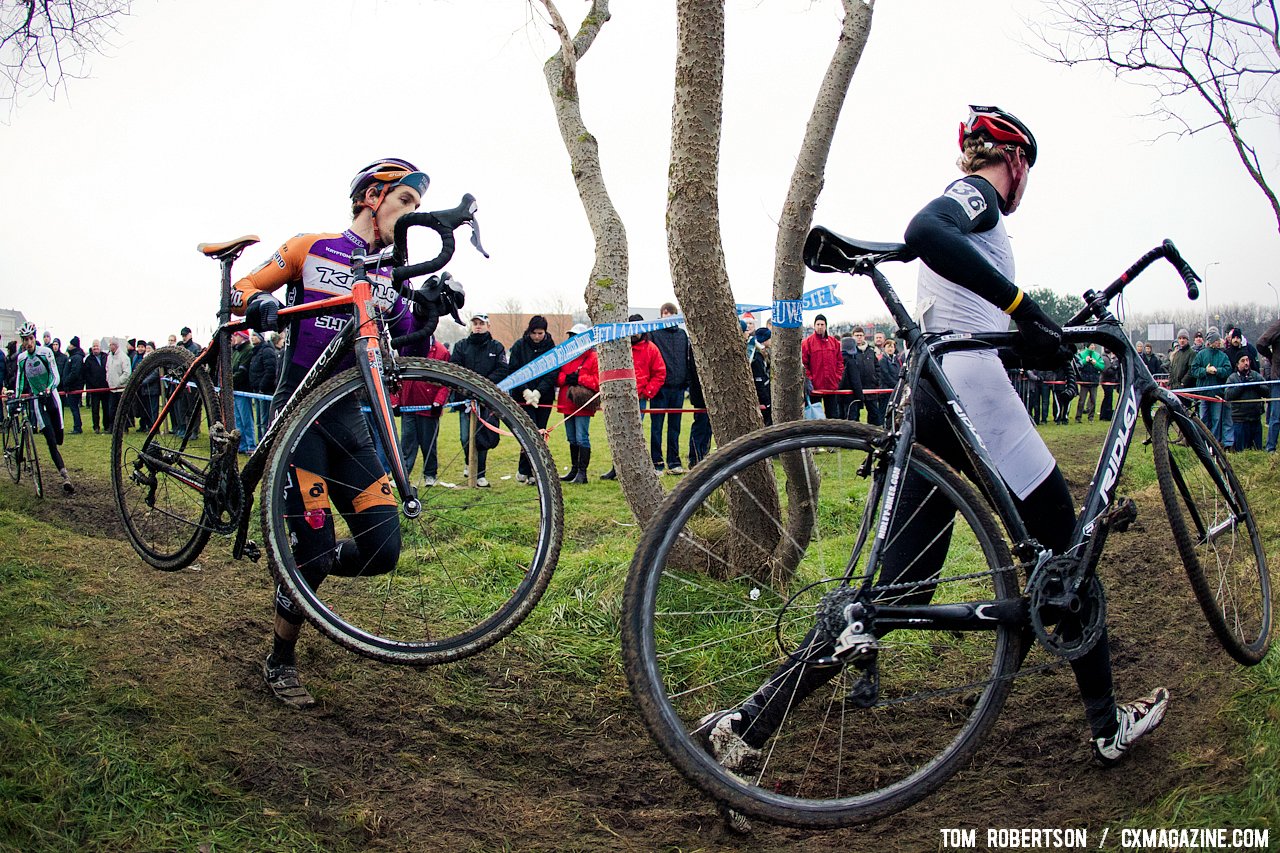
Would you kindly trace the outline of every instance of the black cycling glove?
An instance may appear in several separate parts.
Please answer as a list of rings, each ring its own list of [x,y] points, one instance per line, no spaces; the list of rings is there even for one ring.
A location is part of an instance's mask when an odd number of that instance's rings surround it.
[[[278,313],[281,305],[275,298],[265,293],[258,293],[249,300],[245,313],[245,319],[248,326],[258,332],[271,331],[278,331]]]
[[[1047,364],[1062,363],[1062,330],[1058,323],[1048,316],[1033,299],[1024,295],[1020,303],[1011,315],[1023,339],[1020,351],[1028,363]]]

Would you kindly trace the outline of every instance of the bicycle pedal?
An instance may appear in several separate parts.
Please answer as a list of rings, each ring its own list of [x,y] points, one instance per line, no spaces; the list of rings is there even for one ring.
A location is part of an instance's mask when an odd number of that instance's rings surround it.
[[[1136,503],[1130,498],[1121,499],[1107,514],[1104,518],[1105,523],[1114,532],[1126,532],[1133,522],[1137,520],[1138,514]]]
[[[258,562],[261,556],[261,550],[252,539],[245,542],[242,553],[244,557],[254,562]]]

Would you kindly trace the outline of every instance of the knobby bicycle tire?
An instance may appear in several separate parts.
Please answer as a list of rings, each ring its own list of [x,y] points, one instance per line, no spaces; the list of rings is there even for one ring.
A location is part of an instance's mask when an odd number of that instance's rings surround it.
[[[43,498],[43,484],[38,454],[35,439],[35,432],[32,422],[29,418],[24,425],[24,435],[26,447],[26,462],[32,481],[37,498]]]
[[[449,388],[451,400],[473,399],[494,413],[507,433],[489,453],[489,468],[516,466],[514,450],[527,453],[534,487],[496,476],[492,488],[460,489],[443,482],[461,458],[460,444],[451,453],[445,428],[460,423],[451,410],[439,417],[436,436],[440,484],[419,491],[422,513],[413,520],[398,512],[400,544],[394,567],[382,574],[321,574],[312,584],[305,565],[299,567],[291,542],[290,522],[306,535],[305,523],[331,524],[338,540],[349,521],[328,502],[344,485],[330,476],[310,481],[313,497],[326,492],[322,507],[290,517],[288,489],[302,485],[296,470],[314,471],[317,459],[293,456],[305,438],[313,449],[312,436],[326,436],[329,425],[366,402],[364,380],[355,368],[329,379],[309,396],[282,427],[265,469],[260,514],[270,563],[279,583],[317,629],[344,647],[368,657],[389,663],[424,665],[446,663],[478,653],[502,639],[527,617],[546,589],[558,559],[563,532],[563,511],[559,481],[546,443],[530,419],[508,394],[470,370],[439,360],[407,358],[397,360],[401,380]],[[331,435],[326,439],[325,464],[352,464]],[[371,429],[355,429],[359,441],[375,441]],[[394,484],[388,480],[385,492],[400,507]]]
[[[1272,614],[1269,570],[1256,519],[1226,454],[1199,419],[1174,413],[1170,407],[1161,405],[1153,418],[1153,453],[1158,482],[1176,544],[1196,598],[1215,636],[1230,656],[1244,665],[1255,665],[1265,657],[1271,641]],[[1199,434],[1208,450],[1207,457],[1196,453],[1186,436],[1193,430]],[[1177,431],[1180,441],[1170,442],[1170,431]],[[1241,521],[1244,527],[1246,545],[1239,536]]]
[[[193,355],[182,347],[165,347],[147,355],[132,372],[119,401],[119,411],[112,430],[111,476],[115,503],[131,544],[144,561],[158,570],[174,571],[186,567],[200,555],[212,532],[207,516],[204,493],[213,455],[211,428],[216,407],[212,380],[203,368],[192,373],[193,388],[177,389],[176,384],[194,361]],[[129,431],[125,412],[150,410],[154,404],[142,388],[150,376],[157,376],[160,388],[183,395],[170,410],[169,423],[161,425],[154,435]],[[157,413],[163,397],[156,397]]]
[[[5,419],[3,431],[3,449],[5,465],[10,477],[15,484],[20,483],[21,477],[20,453],[22,438],[17,417],[12,416]]]
[[[768,821],[810,828],[832,828],[870,821],[900,811],[940,787],[971,757],[999,715],[1027,645],[1023,629],[994,623],[991,631],[947,632],[897,629],[880,638],[878,700],[873,709],[852,701],[860,686],[853,664],[802,700],[778,691],[771,700],[786,717],[761,747],[760,766],[733,773],[711,757],[698,727],[703,716],[725,706],[740,707],[743,694],[797,666],[801,649],[793,637],[813,638],[814,608],[802,600],[812,588],[821,595],[834,587],[813,579],[857,572],[878,524],[884,491],[873,484],[866,493],[865,462],[880,431],[857,423],[825,420],[775,425],[732,442],[698,465],[670,494],[649,524],[631,565],[624,596],[622,630],[624,664],[632,695],[652,736],[683,775],[727,807]],[[950,528],[927,541],[913,542],[914,510],[903,498],[888,529],[892,549],[944,550],[931,582],[877,586],[880,601],[912,604],[922,591],[930,602],[1018,599],[1021,593],[1005,540],[984,500],[952,469],[918,444],[908,458],[910,482],[923,487],[921,505],[950,514]],[[784,512],[771,519],[779,541],[802,552],[788,590],[754,576],[736,576],[712,536],[731,552],[745,540],[760,538],[761,524],[737,529],[726,509],[743,483],[756,483],[763,462],[779,481],[789,472],[804,471],[777,488],[790,502],[812,496],[812,524],[804,540],[783,522]],[[876,464],[872,476],[883,482],[888,466]]]

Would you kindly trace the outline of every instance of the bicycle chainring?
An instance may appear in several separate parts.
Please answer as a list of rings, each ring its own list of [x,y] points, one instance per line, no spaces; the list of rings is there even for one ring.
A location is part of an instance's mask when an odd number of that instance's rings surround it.
[[[212,530],[221,535],[229,535],[237,530],[240,518],[244,511],[244,492],[238,472],[231,466],[223,466],[215,463],[206,482],[205,503],[205,522]]]
[[[1106,608],[1104,590],[1096,575],[1091,573],[1085,578],[1085,566],[1079,561],[1069,557],[1052,557],[1033,571],[1027,586],[1031,624],[1038,643],[1052,654],[1066,660],[1075,660],[1088,653],[1100,639],[1105,628]]]

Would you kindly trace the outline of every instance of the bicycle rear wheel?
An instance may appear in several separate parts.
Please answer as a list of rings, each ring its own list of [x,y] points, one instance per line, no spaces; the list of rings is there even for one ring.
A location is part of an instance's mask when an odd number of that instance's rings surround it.
[[[31,420],[27,420],[24,425],[25,452],[25,464],[32,481],[37,498],[43,498],[43,485],[39,460],[35,438],[35,431]]]
[[[448,662],[475,654],[506,636],[529,614],[544,592],[558,559],[564,525],[560,486],[545,440],[509,395],[471,371],[437,360],[406,358],[398,361],[401,382],[415,384],[430,399],[448,404],[421,409],[408,405],[401,415],[402,429],[419,427],[408,419],[421,418],[434,425],[438,484],[419,493],[423,511],[414,519],[401,513],[402,497],[386,473],[387,465],[367,417],[368,396],[359,371],[348,370],[318,387],[284,423],[267,464],[261,501],[262,527],[273,572],[295,603],[322,633],[357,653],[385,662],[424,665]],[[464,466],[458,416],[463,401],[476,401],[496,415],[503,437],[487,458],[489,488],[469,489],[446,481]],[[325,539],[358,549],[358,568],[335,568],[332,547],[310,558],[306,552],[322,530]],[[520,450],[529,456],[533,489],[497,472],[515,470]],[[367,529],[355,509],[372,504],[393,508],[384,521]]]
[[[662,749],[684,775],[720,802],[749,815],[794,826],[831,828],[869,821],[901,810],[937,789],[971,757],[1002,708],[1025,648],[1023,631],[992,621],[988,630],[947,631],[898,628],[880,636],[875,665],[815,666],[837,631],[814,616],[836,612],[869,575],[874,579],[865,599],[877,605],[1018,601],[1017,575],[1005,542],[987,507],[955,472],[922,447],[913,447],[904,476],[886,488],[887,466],[872,459],[879,431],[855,423],[824,420],[774,426],[737,440],[702,462],[672,491],[649,526],[632,562],[625,592],[622,631],[625,672],[644,720]],[[733,770],[713,759],[700,726],[709,713],[749,707],[742,737],[761,752]],[[879,525],[884,493],[901,490],[896,513],[888,525],[884,559],[868,567],[868,552]]]
[[[171,395],[178,395],[166,419],[153,433],[130,431],[122,414],[113,425],[111,466],[112,484],[117,508],[132,546],[142,559],[159,570],[178,570],[190,564],[200,554],[211,533],[204,493],[213,461],[211,429],[216,408],[212,382],[204,369],[195,370],[185,389],[179,384],[194,360],[191,353],[180,347],[165,347],[146,356],[131,375],[118,404],[121,412],[141,412],[153,421]]]
[[[1155,414],[1152,427],[1155,470],[1175,541],[1195,595],[1215,636],[1230,656],[1244,665],[1260,663],[1270,646],[1272,621],[1270,579],[1264,550],[1254,514],[1223,449],[1199,420],[1161,405]]]
[[[20,461],[22,436],[16,415],[5,418],[2,435],[4,464],[10,477],[15,484],[21,481],[21,466]]]

